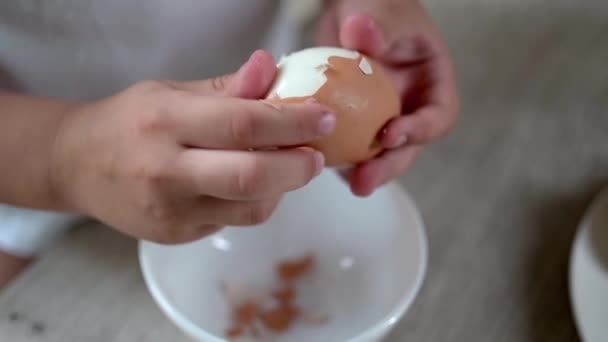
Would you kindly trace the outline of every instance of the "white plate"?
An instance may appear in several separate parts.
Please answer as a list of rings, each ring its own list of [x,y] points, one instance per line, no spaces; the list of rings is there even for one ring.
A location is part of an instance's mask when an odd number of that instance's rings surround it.
[[[304,305],[328,314],[332,317],[327,325],[315,327],[299,326],[274,340],[292,342],[315,341],[334,342],[354,341],[361,342],[376,341],[383,337],[406,312],[420,289],[426,269],[427,257],[427,243],[422,220],[413,202],[400,185],[392,183],[380,189],[369,198],[358,198],[352,195],[345,184],[332,172],[325,172],[303,189],[287,194],[269,221],[257,227],[243,228],[229,228],[200,241],[177,246],[166,246],[145,242],[140,244],[140,261],[146,283],[158,305],[169,318],[188,335],[200,341],[223,341],[223,331],[228,325],[229,309],[219,289],[220,282],[229,281],[265,288],[272,286],[274,265],[281,259],[301,256],[310,251],[316,254],[318,261],[317,271],[302,288],[302,300]]]
[[[586,213],[578,231],[572,251],[570,266],[570,294],[576,322],[581,338],[587,342],[608,342],[608,187],[603,192],[598,195]]]

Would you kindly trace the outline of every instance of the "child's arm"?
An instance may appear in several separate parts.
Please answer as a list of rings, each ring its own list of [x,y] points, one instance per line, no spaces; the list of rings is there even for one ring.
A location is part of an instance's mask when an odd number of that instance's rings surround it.
[[[0,91],[0,202],[29,207],[51,209],[66,209],[66,205],[57,196],[49,179],[52,151],[57,130],[65,113],[69,111],[74,105],[45,98],[21,95]]]
[[[276,72],[276,64],[270,54],[258,52],[233,76],[198,82],[143,82],[111,97],[92,103],[70,104],[27,96],[3,94],[0,102],[0,201],[31,207],[69,210],[92,216],[127,234],[140,238],[165,242],[183,242],[202,237],[225,225],[247,225],[260,223],[269,217],[281,196],[306,184],[319,173],[324,165],[323,154],[310,149],[296,148],[331,132],[335,123],[335,117],[319,104],[311,103],[285,105],[279,107],[257,100],[268,91]],[[267,151],[263,147],[283,147],[277,150]]]

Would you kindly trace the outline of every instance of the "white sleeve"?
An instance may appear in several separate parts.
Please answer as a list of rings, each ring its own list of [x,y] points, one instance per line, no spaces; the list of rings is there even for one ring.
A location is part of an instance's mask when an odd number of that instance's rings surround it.
[[[51,212],[21,208],[0,204],[0,250],[13,255],[24,257],[33,257],[60,237],[74,224],[81,218],[76,215]]]

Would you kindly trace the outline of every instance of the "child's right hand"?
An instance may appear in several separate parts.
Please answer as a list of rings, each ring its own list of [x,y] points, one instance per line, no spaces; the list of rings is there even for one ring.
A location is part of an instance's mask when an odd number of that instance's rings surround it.
[[[215,79],[195,82],[145,82],[137,84],[116,95],[98,102],[75,106],[66,115],[58,131],[52,155],[51,181],[58,196],[70,208],[94,217],[131,236],[166,243],[187,242],[207,235],[226,225],[250,225],[264,222],[273,211],[282,194],[303,186],[320,173],[325,164],[322,154],[311,149],[292,147],[307,143],[331,132],[336,118],[320,105],[313,103],[274,106],[260,100],[268,91],[276,72],[275,62],[267,53],[257,52],[236,74]],[[259,150],[267,147],[280,147],[275,150]]]

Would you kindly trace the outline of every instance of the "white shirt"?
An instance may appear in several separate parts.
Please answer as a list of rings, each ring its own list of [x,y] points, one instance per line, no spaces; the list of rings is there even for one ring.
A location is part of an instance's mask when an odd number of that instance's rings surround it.
[[[298,47],[295,37],[298,27],[288,12],[292,3],[275,0],[0,0],[0,87],[28,94],[66,99],[89,100],[110,95],[137,81],[149,79],[203,79],[235,71],[258,47],[268,50],[277,57]],[[24,209],[0,205],[0,248],[13,254],[27,256],[36,254],[69,227],[78,217]],[[306,0],[293,0],[301,7]]]
[[[91,99],[109,95],[137,81],[147,79],[202,79],[235,71],[256,48],[264,48],[278,56],[294,48],[296,28],[278,4],[286,2],[274,0],[8,0],[0,2],[0,65],[1,85],[27,93],[69,99]]]

